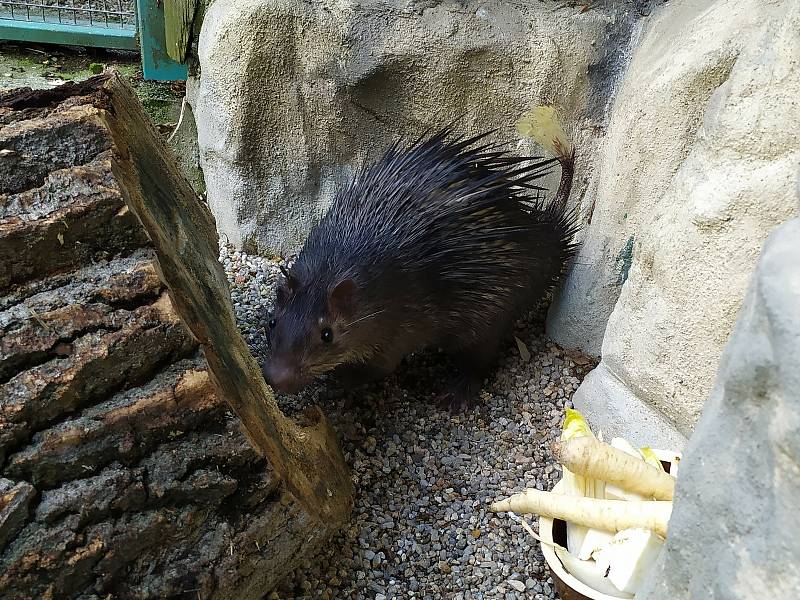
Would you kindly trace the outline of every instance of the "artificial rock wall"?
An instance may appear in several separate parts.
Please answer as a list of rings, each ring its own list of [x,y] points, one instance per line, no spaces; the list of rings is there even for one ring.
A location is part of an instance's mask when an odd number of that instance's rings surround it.
[[[190,81],[188,95],[195,113],[209,202],[222,234],[239,247],[267,254],[289,254],[299,249],[308,231],[326,209],[335,191],[352,178],[353,170],[399,137],[411,138],[463,115],[460,127],[471,134],[500,127],[496,140],[516,142],[515,122],[535,103],[555,103],[563,109],[584,147],[591,148],[603,126],[611,83],[623,64],[633,25],[641,15],[634,1],[619,9],[594,8],[585,12],[560,2],[501,1],[497,2],[402,2],[382,0],[351,2],[280,0],[215,0],[206,13],[198,45],[199,75]],[[579,159],[578,181],[584,181],[589,156]],[[536,152],[529,144],[521,151]]]
[[[603,358],[574,398],[595,426],[610,434],[623,432],[637,442],[681,448],[698,417],[761,246],[770,230],[793,215],[799,144],[798,6],[790,0],[697,0],[591,3],[588,10],[559,1],[440,2],[252,0],[215,0],[206,13],[198,45],[199,66],[187,89],[197,119],[200,153],[210,204],[222,234],[239,247],[269,255],[293,253],[354,169],[399,136],[410,137],[461,114],[465,133],[500,127],[495,139],[516,143],[519,152],[536,152],[536,147],[518,140],[513,123],[532,106],[549,102],[560,106],[573,130],[580,155],[572,199],[583,217],[582,249],[548,317],[548,332],[559,343]]]
[[[771,233],[759,259],[730,339],[724,351],[714,388],[690,442],[680,473],[667,543],[645,587],[636,596],[642,600],[687,600],[697,598],[713,600],[754,600],[764,598],[795,598],[800,587],[800,514],[797,510],[797,498],[800,491],[800,324],[800,219],[793,219]]]
[[[712,386],[720,355],[732,328],[760,249],[770,230],[795,215],[800,154],[800,26],[800,6],[795,2],[740,0],[736,2],[672,1],[646,25],[612,109],[610,127],[593,175],[594,219],[587,229],[582,248],[561,299],[551,310],[549,329],[554,338],[565,346],[583,345],[589,352],[602,354],[602,362],[586,379],[573,400],[608,435],[624,433],[642,444],[681,446],[692,430]]]

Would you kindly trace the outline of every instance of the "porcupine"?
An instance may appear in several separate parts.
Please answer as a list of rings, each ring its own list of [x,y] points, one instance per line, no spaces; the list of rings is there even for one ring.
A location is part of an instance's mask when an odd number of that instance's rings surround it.
[[[327,213],[309,235],[295,263],[283,272],[267,329],[272,353],[262,368],[267,382],[279,392],[295,393],[320,374],[335,369],[335,374],[350,385],[384,377],[395,369],[404,356],[425,347],[437,347],[454,357],[458,372],[451,386],[439,396],[453,411],[465,408],[477,397],[517,319],[556,285],[575,249],[572,241],[577,222],[566,209],[574,167],[574,149],[556,145],[560,155],[552,159],[515,157],[486,139],[490,132],[469,138],[454,135],[452,125],[426,135],[405,148],[397,141],[372,166],[358,173],[350,185],[335,197]],[[537,182],[558,162],[561,167],[561,184],[554,200],[547,203]]]

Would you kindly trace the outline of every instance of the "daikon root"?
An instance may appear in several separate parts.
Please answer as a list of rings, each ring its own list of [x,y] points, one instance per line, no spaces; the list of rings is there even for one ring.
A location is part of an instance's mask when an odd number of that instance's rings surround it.
[[[556,441],[551,444],[551,451],[558,462],[571,472],[588,477],[599,479],[627,490],[660,500],[672,500],[674,493],[675,479],[662,470],[657,469],[644,461],[590,437],[577,437],[566,441]]]
[[[552,547],[555,553],[563,565],[567,572],[586,585],[595,590],[610,596],[622,598],[633,598],[631,594],[621,592],[604,576],[605,570],[600,568],[594,560],[582,560],[576,557],[565,548],[557,543],[545,540],[535,533],[525,519],[517,516],[516,518],[524,529],[536,540],[542,544]]]
[[[603,497],[605,485],[604,483],[575,474],[564,467],[562,477],[562,494],[579,497]],[[595,437],[585,419],[579,411],[567,407],[562,428],[561,441],[567,441],[582,436]],[[567,523],[567,549],[572,553],[580,556],[586,553],[584,543],[589,532],[588,528],[572,523]],[[599,490],[601,495],[596,495]],[[598,490],[598,484],[602,489]]]
[[[605,487],[605,499],[628,500],[632,501],[653,499],[640,494],[626,490],[620,486],[608,483]],[[645,457],[628,442],[624,438],[616,437],[610,441],[610,445],[615,448],[624,452],[629,455],[638,459]]]
[[[586,560],[590,559],[593,553],[607,545],[615,534],[611,532],[595,528],[590,528],[583,539],[579,549],[573,553],[581,560]],[[567,523],[568,528],[575,525]]]
[[[653,531],[662,537],[666,537],[669,518],[672,510],[672,501],[629,501],[582,498],[530,489],[492,504],[489,509],[495,512],[511,511],[519,514],[532,513],[559,519],[587,527],[616,532],[631,528],[645,528]]]
[[[604,570],[600,568],[594,560],[580,560],[562,546],[554,542],[545,540],[535,533],[525,519],[521,517],[516,517],[521,525],[532,537],[543,545],[551,546],[555,553],[564,566],[567,572],[586,585],[595,590],[610,596],[625,598],[633,598],[631,594],[620,592],[604,575]]]

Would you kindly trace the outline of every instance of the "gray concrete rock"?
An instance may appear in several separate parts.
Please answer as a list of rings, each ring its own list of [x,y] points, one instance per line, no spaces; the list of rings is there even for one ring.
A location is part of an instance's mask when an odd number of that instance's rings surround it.
[[[665,450],[682,450],[688,440],[661,413],[632,393],[627,386],[608,371],[606,365],[602,362],[588,374],[572,398],[573,405],[599,430],[607,440],[617,436],[625,438],[634,446],[652,446]]]
[[[469,133],[500,127],[495,139],[509,143],[520,139],[513,125],[533,104],[554,103],[563,109],[581,147],[574,197],[578,198],[590,164],[591,149],[604,121],[611,85],[624,60],[632,29],[645,2],[610,3],[584,12],[568,3],[509,0],[494,2],[398,2],[387,0],[348,2],[284,0],[215,0],[205,16],[198,46],[200,74],[189,82],[188,94],[197,122],[202,165],[206,180],[209,203],[221,232],[237,247],[267,255],[285,255],[299,249],[307,233],[327,207],[335,191],[351,179],[353,170],[398,137],[412,137],[464,114],[462,129]],[[520,144],[520,152],[540,153],[528,142]],[[557,172],[549,186],[557,186]]]
[[[783,599],[796,598],[800,585],[800,513],[797,506],[800,493],[800,219],[792,219],[769,236],[721,362],[715,386],[691,441],[681,468],[667,542],[651,577],[636,597],[645,600],[721,599],[730,600]]]
[[[615,103],[603,158],[598,170],[594,216],[561,303],[552,309],[549,331],[562,346],[582,345],[594,352],[602,319],[614,305],[603,336],[601,365],[575,397],[577,406],[593,413],[592,424],[604,430],[641,430],[641,416],[654,411],[675,428],[650,427],[665,433],[647,443],[663,445],[689,435],[712,386],[720,355],[730,332],[760,248],[769,231],[795,214],[794,197],[800,151],[800,103],[800,71],[798,67],[800,8],[796,2],[763,2],[756,0],[710,3],[694,0],[667,4],[652,22],[639,43]],[[600,398],[604,404],[597,408],[591,406]],[[622,289],[615,304],[614,289]]]
[[[638,258],[637,243],[662,226],[657,217],[682,205],[686,190],[677,190],[672,182],[688,157],[709,143],[703,134],[704,118],[715,120],[713,103],[719,105],[720,92],[712,103],[712,96],[725,83],[744,48],[758,43],[758,30],[764,21],[782,14],[786,2],[763,2],[756,0],[710,3],[706,0],[685,0],[670,3],[655,13],[639,39],[612,108],[608,132],[598,154],[586,194],[591,215],[578,258],[563,291],[548,316],[550,334],[563,346],[581,348],[593,355],[600,356],[606,325],[622,288]],[[741,132],[733,130],[726,143],[732,145]],[[713,154],[726,149],[717,144],[708,151]],[[756,249],[763,240],[763,234],[754,240]],[[731,116],[747,114],[736,109]],[[788,57],[771,58],[786,63]],[[748,273],[755,254],[751,252]],[[760,100],[750,99],[751,108]]]

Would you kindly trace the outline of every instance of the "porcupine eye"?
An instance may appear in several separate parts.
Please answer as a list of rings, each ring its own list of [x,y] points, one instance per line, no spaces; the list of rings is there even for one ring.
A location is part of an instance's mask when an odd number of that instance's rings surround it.
[[[333,338],[333,333],[330,328],[326,328],[322,330],[321,334],[321,338],[323,342],[327,344],[332,342]]]
[[[268,321],[268,326],[270,329],[274,329],[276,326],[277,322],[275,318],[273,318]]]

